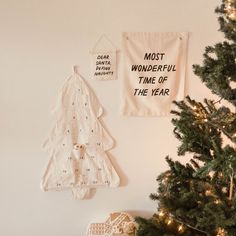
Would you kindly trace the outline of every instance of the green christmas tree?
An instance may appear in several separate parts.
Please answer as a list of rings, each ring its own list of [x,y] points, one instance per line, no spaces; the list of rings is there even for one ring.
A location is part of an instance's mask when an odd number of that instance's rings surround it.
[[[166,157],[170,169],[157,177],[158,186],[157,193],[151,194],[151,199],[157,201],[158,207],[156,214],[150,219],[145,219],[137,216],[136,220],[139,225],[137,236],[174,236],[178,235],[187,236],[236,236],[236,115],[235,111],[236,105],[236,91],[235,87],[236,77],[236,0],[223,0],[222,5],[215,10],[219,16],[220,30],[224,33],[226,40],[213,46],[209,46],[205,48],[203,66],[195,65],[193,67],[194,72],[211,91],[220,98],[216,101],[205,99],[202,103],[194,100],[187,96],[185,101],[175,102],[177,109],[171,112],[176,116],[172,121],[174,128],[174,134],[181,143],[178,149],[178,155],[183,156],[188,153],[192,153],[192,158],[188,163],[184,164]],[[222,105],[223,102],[228,105]]]

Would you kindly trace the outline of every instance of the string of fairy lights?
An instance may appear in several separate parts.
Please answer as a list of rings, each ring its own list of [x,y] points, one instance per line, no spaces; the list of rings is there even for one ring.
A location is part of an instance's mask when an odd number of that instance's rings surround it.
[[[161,220],[168,226],[173,227],[171,228],[176,227],[176,231],[179,235],[183,234],[186,230],[188,228],[195,230],[202,233],[206,235],[208,235],[208,233],[199,229],[196,228],[184,222],[183,222],[167,212],[167,211],[163,209],[159,209],[158,215]],[[225,12],[227,18],[232,21],[236,21],[236,0],[223,0]],[[196,116],[198,121],[201,123],[209,123],[210,121],[207,115],[201,107],[195,106],[193,106],[193,110]],[[214,236],[226,236],[228,235],[225,229],[221,227],[219,227],[216,231],[216,235]],[[214,196],[213,190],[209,189],[208,188],[205,192],[206,197],[207,196]],[[214,201],[215,204],[220,204],[221,200],[217,199],[217,195]],[[168,182],[169,177],[170,177],[168,172],[164,179],[165,182]],[[222,190],[223,193],[227,193],[228,191],[227,187],[223,187]],[[234,182],[231,182],[230,187],[231,191],[230,195],[232,195],[233,183]],[[225,129],[225,128],[224,124],[221,129]],[[236,133],[232,136],[236,138]],[[230,199],[233,196],[229,196],[229,200],[232,200]],[[220,100],[215,103],[220,103],[221,100]],[[219,176],[223,176],[222,172]],[[225,130],[223,131],[226,132]],[[169,185],[164,185],[167,186]]]
[[[191,225],[186,223],[179,219],[178,219],[166,210],[162,208],[160,208],[158,214],[159,217],[167,226],[172,228],[172,231],[175,227],[175,231],[180,235],[182,234],[189,228],[204,234],[208,236],[208,232],[201,230]],[[209,184],[208,188],[209,187],[205,192],[205,196],[210,196],[215,198],[214,203],[216,204],[220,204],[222,203],[220,199],[219,200],[216,194],[215,196],[213,189],[212,190]],[[168,191],[168,182],[171,177],[170,173],[168,172],[167,172],[164,177],[162,181],[163,185],[166,186],[166,191]],[[227,236],[227,232],[223,228],[219,227],[217,230],[216,235],[214,236]],[[227,193],[228,191],[226,187],[223,187],[222,190],[223,193]],[[224,174],[220,173],[219,177],[223,177],[223,175]],[[198,204],[200,204],[203,202],[199,201]],[[164,193],[165,196],[168,194]]]
[[[212,118],[207,116],[209,115],[207,113],[205,110],[205,107],[201,107],[201,106],[194,105],[193,107],[193,111],[196,117],[196,124],[199,123],[207,123],[211,125],[212,127],[217,128],[218,131],[222,131],[224,133],[229,137],[233,137],[234,138],[236,137],[236,133],[232,134],[230,134],[226,129],[225,130],[226,126],[225,124],[221,124],[225,121],[223,120],[215,124],[215,122],[211,122]],[[236,115],[233,113],[224,118],[227,118],[225,122],[228,126],[228,127],[231,126],[230,121],[230,120],[232,121],[236,119]],[[220,103],[220,100],[216,102],[213,104]],[[218,125],[218,128],[215,126]],[[208,130],[211,131],[211,128]],[[220,127],[221,125],[221,129]]]
[[[177,233],[180,235],[184,233],[188,227],[189,228],[204,234],[207,235],[209,234],[207,232],[196,228],[179,220],[172,216],[171,216],[163,210],[160,210],[158,214],[161,219],[163,219],[163,222],[165,222],[167,226],[172,227],[173,229],[173,225],[175,225]],[[223,228],[220,227],[217,229],[216,236],[227,236],[227,232]]]
[[[201,124],[202,123],[207,123],[211,125],[212,127],[217,128],[218,131],[222,131],[222,133],[226,134],[227,138],[228,137],[232,136],[234,138],[236,137],[236,133],[232,134],[228,133],[225,129],[226,128],[226,124],[223,124],[221,128],[219,128],[219,125],[221,124],[217,124],[218,126],[216,127],[214,123],[212,123],[210,118],[208,117],[207,116],[206,112],[204,112],[204,109],[199,108],[195,105],[193,108],[193,110],[197,117]],[[231,174],[230,175],[230,187],[229,196],[229,200],[232,200],[233,196],[234,187],[234,183],[233,179],[234,179],[236,173],[235,172],[231,165],[227,168],[230,170]],[[232,116],[230,118],[232,121],[236,119],[236,114],[232,113],[228,116]],[[221,100],[218,101],[213,104],[220,103]],[[232,139],[232,138],[229,139],[234,142]],[[230,124],[229,125],[230,127]]]
[[[208,232],[206,232],[190,225],[178,219],[169,213],[164,209],[160,209],[158,215],[166,225],[172,228],[176,228],[176,230],[175,230],[179,235],[183,234],[186,230],[188,228],[192,229],[201,233],[208,235]],[[206,123],[211,123],[211,117],[208,117],[207,110],[199,104],[197,104],[192,107],[197,123],[203,124]],[[209,187],[205,192],[205,196],[211,196],[215,198],[214,203],[219,204],[223,203],[221,201],[214,192],[214,191],[209,185]],[[229,192],[228,200],[232,200],[232,196],[234,188],[234,184],[231,180],[230,185],[229,191],[227,187],[222,187],[222,193],[226,194]],[[170,174],[171,173],[167,172],[163,179],[163,183],[166,188],[166,192],[164,194],[166,197],[168,194],[168,183],[170,176]],[[221,227],[219,227],[216,231],[216,235],[214,236],[226,236],[228,235],[225,229]],[[223,124],[221,128],[218,129],[218,131],[223,131],[227,127]],[[223,173],[219,173],[218,176],[223,178]],[[221,103],[221,98],[220,100],[212,104],[216,105],[216,103]],[[212,172],[211,174],[210,172],[209,177],[212,177]],[[213,122],[211,127],[215,127]],[[235,114],[231,113],[234,115],[234,120],[235,118]],[[233,172],[233,179],[235,175]],[[233,135],[235,138],[236,134]],[[231,176],[230,179],[232,180]],[[198,203],[201,204],[201,202]]]
[[[183,234],[187,228],[190,228],[194,230],[202,233],[206,235],[208,235],[209,234],[205,231],[203,231],[192,226],[174,218],[173,216],[170,216],[162,210],[160,210],[158,214],[160,218],[166,218],[162,221],[165,222],[167,226],[171,226],[173,229],[173,224],[177,225],[176,226],[176,230],[179,235]],[[227,236],[227,232],[223,228],[220,227],[217,229],[216,236]]]

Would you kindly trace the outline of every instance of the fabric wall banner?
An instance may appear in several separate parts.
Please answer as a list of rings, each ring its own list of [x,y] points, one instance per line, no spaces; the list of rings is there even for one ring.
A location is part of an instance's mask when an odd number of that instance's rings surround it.
[[[102,35],[96,43],[94,47],[91,52],[91,69],[92,77],[96,79],[103,80],[111,80],[116,79],[116,48],[106,35]],[[99,48],[100,45],[100,50]],[[102,50],[101,48],[102,45]]]
[[[124,60],[124,68],[122,82],[122,92],[121,96],[122,100],[121,107],[121,113],[126,116],[160,116],[169,115],[172,108],[172,100],[181,100],[184,98],[186,63],[187,54],[188,36],[188,32],[179,33],[169,32],[171,33],[145,32],[129,33],[125,32],[122,39],[123,44]]]
[[[92,69],[92,74],[93,78],[101,80],[111,80],[116,79],[116,51],[113,51],[109,52],[93,52],[92,56],[91,54],[92,60],[92,66],[91,71]]]

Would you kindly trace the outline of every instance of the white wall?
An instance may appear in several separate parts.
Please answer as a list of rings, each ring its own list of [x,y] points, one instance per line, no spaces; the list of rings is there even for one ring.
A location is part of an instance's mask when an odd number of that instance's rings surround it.
[[[149,194],[156,191],[157,185],[155,180],[157,175],[166,170],[167,166],[164,159],[167,154],[176,159],[177,141],[172,133],[173,127],[169,117],[155,118],[128,118],[119,116],[120,76],[123,68],[119,67],[119,80],[103,82],[95,81],[89,78],[90,70],[89,51],[103,32],[121,49],[121,32],[126,31],[187,31],[191,33],[189,45],[187,80],[188,92],[192,97],[200,100],[208,96],[213,97],[192,72],[191,65],[195,63],[201,63],[204,47],[222,40],[223,35],[217,31],[218,25],[214,10],[221,0],[98,0],[0,0],[0,105],[1,109],[0,120],[0,236],[83,236],[88,222],[104,220],[111,211],[127,211],[134,215],[150,216],[156,210],[156,204],[149,199]],[[55,100],[59,89],[67,77],[71,75],[74,63],[80,65],[80,71],[94,90],[99,98],[106,111],[102,119],[107,128],[117,142],[116,147],[110,151],[110,157],[122,180],[121,187],[114,189],[100,189],[96,191],[90,200],[73,200],[69,191],[59,192],[42,192],[39,187],[40,178],[48,159],[41,147],[42,141],[50,126],[50,109]],[[118,57],[120,66],[122,50]]]

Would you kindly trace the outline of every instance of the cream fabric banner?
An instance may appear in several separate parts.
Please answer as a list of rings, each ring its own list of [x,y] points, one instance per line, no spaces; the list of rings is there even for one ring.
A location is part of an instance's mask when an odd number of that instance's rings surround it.
[[[117,50],[115,46],[109,38],[104,34],[96,41],[95,46],[94,46],[90,53],[91,53],[91,72],[92,76],[94,79],[103,80],[111,80],[116,79],[116,54]]]
[[[116,79],[116,51],[112,51],[110,52],[99,52],[97,53],[93,52],[91,56],[92,62],[92,64],[91,69],[93,78],[101,80],[111,80]]]
[[[188,39],[188,33],[147,33],[123,33],[124,71],[122,82],[122,92],[121,96],[122,100],[121,109],[121,114],[128,116],[158,116],[169,115],[172,108],[172,100],[180,100],[184,98],[185,77]]]

